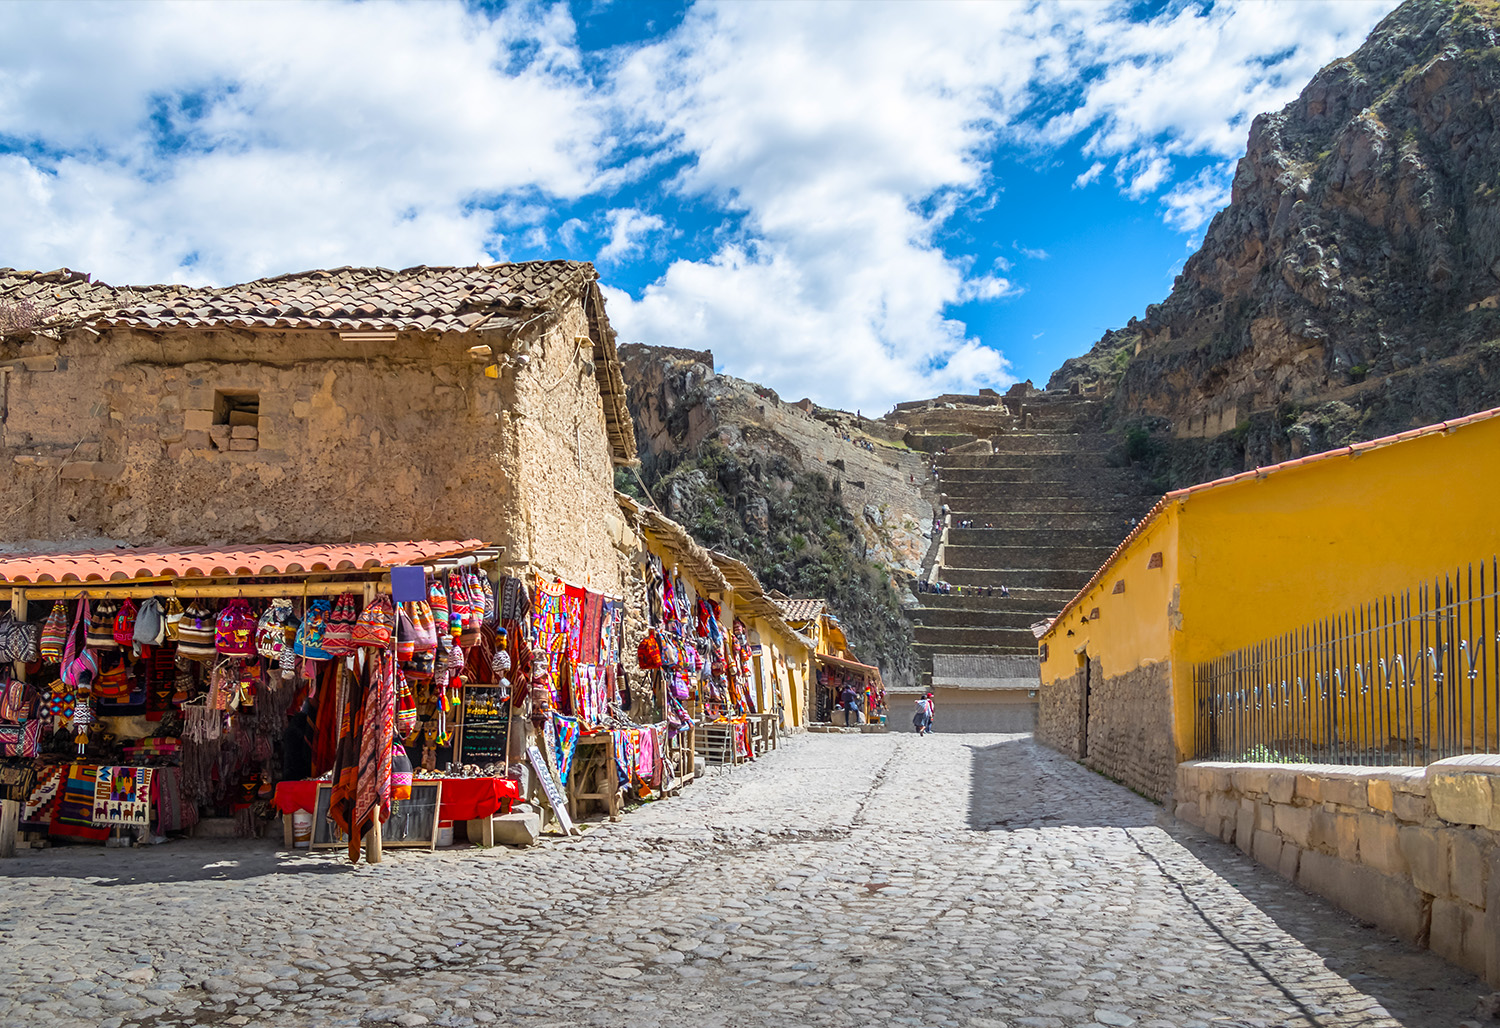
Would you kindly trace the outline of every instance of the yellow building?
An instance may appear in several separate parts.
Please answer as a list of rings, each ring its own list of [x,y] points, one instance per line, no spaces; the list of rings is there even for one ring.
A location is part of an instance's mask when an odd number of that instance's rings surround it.
[[[785,619],[779,606],[767,595],[754,571],[743,562],[717,551],[711,551],[713,559],[733,588],[735,614],[746,624],[753,653],[752,663],[759,711],[781,714],[779,725],[785,729],[804,728],[808,722],[808,698],[815,682],[814,645],[812,640],[792,627]]]
[[[1176,764],[1196,755],[1202,710],[1195,692],[1194,670],[1255,645],[1271,646],[1292,631],[1484,562],[1500,550],[1500,413],[1500,409],[1287,462],[1170,493],[1156,505],[1042,635],[1039,740],[1151,796],[1163,799],[1171,790]],[[1236,700],[1261,711],[1312,687],[1332,697],[1314,716],[1339,720],[1372,714],[1358,742],[1384,742],[1389,730],[1366,705],[1375,695],[1350,669],[1374,668],[1374,656],[1351,661],[1283,679],[1245,690]]]
[[[834,616],[826,600],[814,598],[788,598],[784,594],[774,593],[772,598],[788,623],[811,643],[817,673],[811,676],[803,702],[809,722],[828,723],[832,721],[843,722],[834,718],[833,711],[840,684],[848,679],[862,695],[861,710],[870,722],[877,721],[885,703],[884,683],[879,668],[859,662],[838,619]]]

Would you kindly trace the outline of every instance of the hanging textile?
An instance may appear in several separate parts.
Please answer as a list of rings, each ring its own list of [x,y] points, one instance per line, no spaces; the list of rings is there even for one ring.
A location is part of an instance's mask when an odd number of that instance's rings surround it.
[[[55,836],[96,841],[106,838],[111,832],[108,828],[94,826],[92,819],[96,789],[97,765],[74,764],[69,767],[62,787],[60,799],[48,833]]]
[[[0,760],[0,800],[23,802],[29,798],[36,784],[37,774],[34,764],[28,758],[15,760]]]
[[[538,575],[533,603],[533,619],[536,642],[534,659],[543,662],[550,689],[550,700],[554,706],[560,698],[560,677],[568,646],[568,632],[564,601],[565,586],[562,582],[547,583]]]
[[[357,833],[351,832],[351,861],[358,858],[358,838],[372,827],[377,816],[384,820],[389,817],[392,792],[392,756],[396,699],[396,667],[389,654],[383,652],[368,662],[357,791],[354,820],[361,830]]]
[[[581,662],[587,664],[601,664],[601,638],[605,600],[604,595],[585,590],[582,602]]]
[[[341,729],[342,702],[340,697],[342,662],[329,660],[321,668],[314,703],[312,759],[309,776],[317,779],[334,767]]]
[[[566,653],[570,661],[575,664],[582,662],[584,629],[584,606],[586,591],[580,586],[564,585],[563,606],[567,637]]]
[[[657,779],[656,768],[657,753],[654,734],[649,727],[638,731],[636,760],[637,776],[644,783],[654,785]]]
[[[554,713],[552,720],[554,755],[560,784],[567,785],[580,735],[581,724],[577,719]]]
[[[181,831],[198,822],[197,806],[189,802],[183,793],[180,768],[172,767],[155,768],[151,781],[157,833],[164,834],[169,831]]]
[[[358,860],[358,848],[361,837],[356,816],[364,709],[364,685],[356,676],[340,674],[337,679],[338,711],[337,741],[333,766],[333,778],[328,813],[330,819],[349,837],[350,860]],[[343,662],[335,662],[334,666],[342,670]]]
[[[97,769],[91,818],[94,824],[147,826],[149,822],[151,807],[151,785],[153,773],[151,768],[122,766],[102,766]]]
[[[23,823],[44,827],[48,826],[55,817],[68,767],[61,765],[49,765],[38,769],[35,784],[24,802],[20,818]]]

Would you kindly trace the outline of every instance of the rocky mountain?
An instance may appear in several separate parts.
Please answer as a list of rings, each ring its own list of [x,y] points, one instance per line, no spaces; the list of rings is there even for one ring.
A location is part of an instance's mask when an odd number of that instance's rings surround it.
[[[1295,101],[1255,120],[1233,181],[1231,202],[1213,221],[1167,298],[1058,369],[1048,386],[1108,396],[1112,426],[1126,430],[1127,452],[1150,468],[1162,489],[1500,405],[1500,8],[1490,0],[1410,0],[1386,18],[1354,54],[1323,67]]]
[[[713,353],[630,344],[619,347],[642,463],[638,473],[621,472],[617,485],[624,491],[649,499],[687,528],[699,542],[748,562],[769,590],[830,599],[861,659],[878,664],[888,685],[912,685],[916,680],[910,625],[900,614],[900,600],[912,601],[909,588],[929,554],[935,498],[928,461],[901,441],[901,431],[886,422],[819,407],[807,400],[789,404],[768,388],[715,372]]]

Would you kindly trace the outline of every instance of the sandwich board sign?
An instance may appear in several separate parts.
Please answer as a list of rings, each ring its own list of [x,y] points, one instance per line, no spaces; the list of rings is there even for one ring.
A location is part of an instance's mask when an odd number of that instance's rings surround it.
[[[555,816],[566,835],[572,836],[576,831],[568,812],[566,799],[561,787],[539,748],[533,743],[527,746],[528,759],[542,786]]]

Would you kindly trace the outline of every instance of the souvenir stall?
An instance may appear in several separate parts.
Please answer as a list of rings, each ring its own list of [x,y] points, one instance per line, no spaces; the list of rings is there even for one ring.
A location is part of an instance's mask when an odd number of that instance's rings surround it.
[[[221,834],[258,835],[277,812],[320,814],[311,835],[335,836],[355,857],[363,837],[378,857],[382,825],[412,799],[413,777],[450,760],[467,646],[481,659],[486,636],[494,637],[495,592],[482,570],[499,552],[472,541],[262,547],[239,550],[195,548],[61,552],[0,557],[0,657],[9,662],[0,675],[0,793],[8,816],[0,821],[0,844],[44,845],[59,841],[159,842],[197,827]],[[391,581],[404,572],[437,583],[448,602],[394,602]],[[399,823],[423,820],[406,810]]]
[[[886,696],[879,668],[823,653],[814,655],[817,665],[817,699],[818,721],[844,726],[843,710],[839,709],[840,698],[847,690],[853,692],[858,710],[858,718],[850,720],[850,724],[880,724],[886,709]]]

